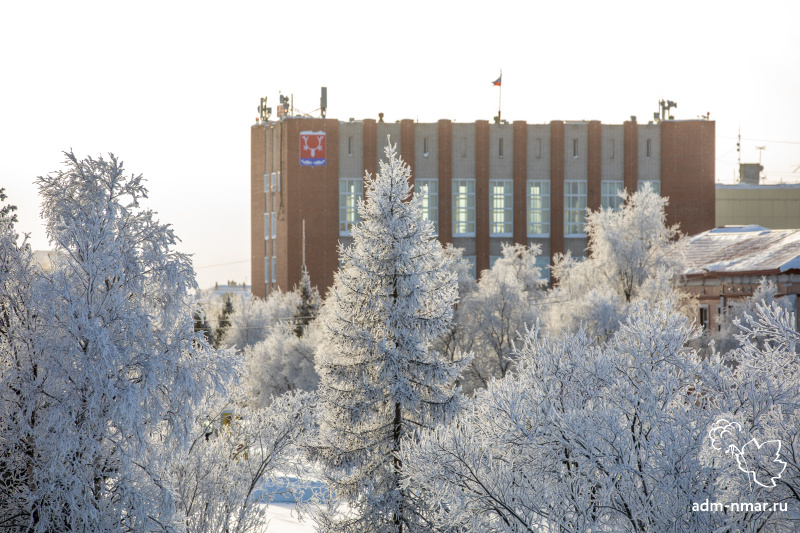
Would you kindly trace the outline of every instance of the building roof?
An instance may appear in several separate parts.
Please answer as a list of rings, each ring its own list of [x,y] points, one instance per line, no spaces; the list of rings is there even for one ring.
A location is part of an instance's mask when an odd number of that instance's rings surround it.
[[[796,229],[771,230],[760,226],[726,226],[701,233],[689,238],[686,252],[689,266],[685,273],[689,277],[713,275],[721,276],[740,275],[762,275],[777,274],[793,270],[800,270],[800,230]]]

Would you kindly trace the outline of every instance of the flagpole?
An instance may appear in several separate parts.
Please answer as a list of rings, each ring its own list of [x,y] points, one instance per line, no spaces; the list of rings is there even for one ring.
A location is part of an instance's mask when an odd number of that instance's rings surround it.
[[[499,94],[498,113],[498,120],[500,123],[501,119],[501,112],[502,92],[502,68],[500,71],[500,79],[501,81]]]

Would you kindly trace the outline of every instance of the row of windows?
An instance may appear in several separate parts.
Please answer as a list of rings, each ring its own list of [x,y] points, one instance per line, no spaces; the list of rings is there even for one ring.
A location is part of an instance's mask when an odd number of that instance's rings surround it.
[[[489,180],[489,233],[495,237],[511,237],[513,233],[513,180]],[[452,223],[453,237],[473,237],[476,231],[476,215],[475,180],[452,180]],[[529,180],[526,185],[527,235],[531,237],[548,237],[550,232],[550,181]],[[564,232],[566,237],[583,235],[587,204],[587,181],[567,180],[564,184]],[[362,198],[363,182],[362,178],[341,178],[340,182],[339,201],[339,229],[341,235],[349,235],[351,227],[360,220],[357,210],[358,199]],[[420,191],[427,191],[422,203],[422,219],[433,221],[435,232],[439,231],[438,188],[438,179],[418,179],[417,184]],[[624,181],[601,181],[601,207],[605,209],[620,209],[624,200],[619,194],[624,188]],[[639,181],[639,190],[649,183],[656,193],[660,193],[660,183],[656,181]]]
[[[273,172],[264,174],[264,190],[266,193],[273,192],[280,192],[280,172]]]

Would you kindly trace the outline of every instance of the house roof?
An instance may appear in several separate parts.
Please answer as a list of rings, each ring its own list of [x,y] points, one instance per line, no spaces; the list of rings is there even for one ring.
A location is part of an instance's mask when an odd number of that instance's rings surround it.
[[[689,266],[685,273],[689,277],[709,275],[759,275],[776,274],[793,270],[800,270],[800,230],[796,229],[771,230],[760,226],[726,226],[701,233],[689,238],[686,250],[687,261]]]

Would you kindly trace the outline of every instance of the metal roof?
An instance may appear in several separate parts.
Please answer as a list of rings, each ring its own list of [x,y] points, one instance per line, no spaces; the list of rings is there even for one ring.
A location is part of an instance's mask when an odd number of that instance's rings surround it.
[[[752,226],[727,226],[704,232],[688,238],[686,253],[688,265],[685,275],[689,276],[718,275],[759,275],[776,274],[793,270],[800,270],[800,229],[772,230],[754,225]]]

